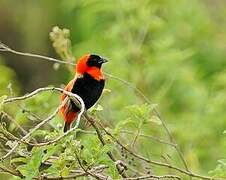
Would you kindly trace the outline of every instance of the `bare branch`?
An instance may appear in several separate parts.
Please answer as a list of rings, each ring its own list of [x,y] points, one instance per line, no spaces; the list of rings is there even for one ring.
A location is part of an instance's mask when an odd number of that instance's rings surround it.
[[[6,119],[12,122],[22,131],[24,135],[28,133],[27,132],[24,128],[20,126],[18,122],[8,114],[6,112],[2,111],[1,113],[0,111],[0,116],[4,118],[5,116],[6,118]]]
[[[169,180],[170,179],[176,179],[181,180],[181,179],[179,176],[171,175],[156,176],[154,176],[156,175],[147,175],[138,177],[126,178],[122,179],[125,180],[140,180],[145,179],[154,180],[165,179]]]
[[[11,52],[11,53],[23,56],[38,58],[45,60],[50,61],[57,63],[64,64],[69,64],[74,66],[75,64],[73,63],[64,61],[57,59],[45,56],[31,53],[25,53],[18,51],[14,50],[10,48],[6,45],[4,43],[0,42],[0,51]]]
[[[20,100],[22,100],[33,97],[34,96],[41,92],[46,91],[55,90],[63,93],[70,97],[72,100],[76,102],[79,101],[81,108],[81,110],[79,114],[78,114],[76,126],[77,128],[79,124],[81,116],[85,109],[85,106],[83,101],[81,97],[77,95],[70,92],[64,90],[60,88],[53,88],[55,87],[50,88],[46,87],[48,88],[40,88],[36,90],[31,93],[24,96],[12,98],[7,99],[2,102],[4,103],[8,103]],[[49,116],[44,120],[37,125],[28,133],[22,138],[20,142],[16,142],[16,143],[12,149],[5,155],[1,158],[0,159],[2,161],[11,155],[16,149],[19,145],[21,141],[22,142],[28,139],[35,131],[48,122],[56,116],[60,109],[61,108],[63,107],[68,100],[68,98],[65,98],[65,99],[57,109]],[[61,135],[63,136],[61,136],[55,140],[53,140],[53,142],[58,141],[66,135]],[[43,145],[49,144],[49,142],[48,142],[45,144]],[[64,133],[67,135],[69,133]],[[75,128],[71,129],[74,130],[74,129]],[[68,131],[71,132],[73,131]],[[50,142],[52,142],[51,140]]]
[[[165,145],[174,146],[172,147],[176,146],[176,144],[169,142],[153,136],[149,135],[142,134],[140,133],[139,135],[140,137],[149,138],[152,140],[162,144],[167,144]],[[127,130],[121,130],[120,132],[122,133],[129,134],[133,135],[135,133]]]

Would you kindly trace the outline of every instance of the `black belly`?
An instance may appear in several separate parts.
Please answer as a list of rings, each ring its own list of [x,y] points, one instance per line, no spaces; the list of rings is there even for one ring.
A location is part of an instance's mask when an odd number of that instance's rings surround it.
[[[101,95],[104,87],[105,81],[103,80],[98,81],[91,77],[89,74],[85,73],[82,78],[77,78],[72,89],[72,93],[74,93],[78,95],[83,99],[86,109],[88,109],[94,105],[97,101]],[[79,109],[72,101],[72,109],[76,111],[79,111]]]

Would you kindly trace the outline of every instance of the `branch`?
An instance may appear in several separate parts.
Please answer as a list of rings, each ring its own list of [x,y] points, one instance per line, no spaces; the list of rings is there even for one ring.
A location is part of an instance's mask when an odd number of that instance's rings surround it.
[[[152,140],[162,144],[167,144],[165,145],[174,146],[172,147],[176,146],[176,144],[166,141],[150,135],[147,135],[139,133],[139,135],[140,137],[149,138]],[[126,130],[121,130],[120,132],[125,134],[129,134],[134,135],[134,132],[133,132]]]
[[[81,116],[85,109],[85,106],[83,101],[81,97],[77,95],[59,88],[52,87],[52,88],[47,87],[45,88],[40,88],[26,95],[19,97],[10,98],[3,101],[3,104],[9,103],[20,100],[24,100],[28,98],[30,98],[36,95],[41,92],[46,91],[53,91],[53,90],[61,92],[65,94],[73,100],[73,101],[78,103],[79,101],[81,108],[81,110],[77,118],[77,122],[75,127],[77,128],[80,122],[80,120]],[[67,98],[60,104],[62,105],[58,106],[56,110],[48,117],[44,120],[38,124],[28,133],[22,138],[20,142],[16,142],[16,143],[12,149],[5,155],[1,158],[0,157],[0,161],[2,161],[8,157],[14,152],[21,142],[26,141],[35,131],[48,122],[56,116],[59,111],[65,104],[68,100],[68,98]],[[55,140],[53,140],[53,142],[58,141],[65,136],[70,132],[76,128],[73,128],[72,130],[66,133]],[[48,145],[51,141],[50,142],[44,143],[44,145]]]
[[[53,58],[41,55],[30,53],[25,53],[18,51],[12,49],[0,41],[0,51],[8,52],[19,55],[24,56],[37,58],[53,62],[62,64],[66,64],[75,65],[74,63],[68,62],[67,62]]]
[[[8,120],[12,122],[21,130],[24,135],[28,134],[27,133],[27,132],[24,128],[20,126],[18,122],[8,114],[6,112],[2,111],[0,113],[0,117],[2,118],[6,118]]]
[[[179,176],[171,175],[158,176],[152,175],[147,175],[138,177],[126,178],[122,179],[125,180],[137,180],[148,179],[152,180],[167,179],[176,179],[181,180],[181,178]]]

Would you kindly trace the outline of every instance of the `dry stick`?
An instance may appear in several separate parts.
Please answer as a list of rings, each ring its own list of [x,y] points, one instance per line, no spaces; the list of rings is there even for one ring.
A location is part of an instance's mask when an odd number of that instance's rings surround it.
[[[171,175],[155,176],[153,175],[148,175],[144,176],[136,177],[129,178],[125,178],[122,180],[137,180],[148,179],[152,180],[167,179],[176,179],[181,180],[181,178],[179,176]]]
[[[73,63],[67,62],[53,58],[41,55],[30,53],[25,53],[18,51],[14,50],[10,48],[6,45],[0,41],[0,51],[10,52],[18,55],[31,57],[43,59],[49,61],[51,61],[57,63],[65,64],[76,65]]]
[[[85,106],[83,101],[81,97],[77,95],[70,92],[64,90],[60,88],[56,88],[52,87],[53,88],[46,87],[48,88],[40,88],[32,92],[31,93],[20,97],[10,98],[3,101],[3,104],[26,99],[34,96],[41,92],[46,91],[54,90],[62,92],[74,100],[76,99],[81,103],[82,109],[78,116],[78,120],[77,121],[76,126],[78,126],[80,121],[81,116],[85,109]],[[22,142],[28,139],[35,131],[48,122],[56,116],[60,109],[61,108],[63,107],[68,100],[68,98],[66,98],[56,110],[48,117],[37,125],[27,134],[22,138],[21,139]],[[20,144],[21,143],[17,142],[16,143],[12,149],[5,155],[1,158],[0,159],[2,161],[12,154]],[[64,136],[60,136],[61,138]]]
[[[8,118],[6,119],[14,123],[23,133],[23,134],[27,134],[27,132],[24,128],[20,126],[18,122],[12,117],[10,115],[3,111],[2,112],[1,110],[0,115],[2,115],[3,119],[4,117]]]
[[[171,146],[175,146],[177,145],[172,143],[158,138],[150,135],[142,134],[140,133],[139,135],[140,137],[149,138],[152,140],[162,144],[165,144]],[[134,132],[126,130],[121,130],[120,132],[125,134],[129,134],[133,135],[134,133]]]
[[[181,180],[181,179],[179,176],[171,175],[156,176],[154,176],[156,175],[148,175],[144,176],[136,177],[129,178],[125,178],[122,180],[140,180],[145,179],[154,180],[165,179],[169,180],[167,179],[176,179]]]
[[[213,178],[205,176],[203,176],[196,174],[190,172],[168,164],[156,161],[151,160],[144,157],[138,154],[137,154],[129,149],[124,145],[114,136],[104,128],[104,127],[100,122],[96,121],[95,121],[104,131],[104,132],[112,138],[116,143],[122,147],[128,152],[135,157],[150,164],[152,164],[173,169],[183,174],[184,174],[194,177],[202,179],[211,180],[224,180],[220,178]]]

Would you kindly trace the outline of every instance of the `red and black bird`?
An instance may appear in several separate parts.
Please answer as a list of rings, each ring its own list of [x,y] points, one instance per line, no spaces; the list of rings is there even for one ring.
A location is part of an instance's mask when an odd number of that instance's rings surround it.
[[[97,101],[101,95],[105,84],[105,80],[101,69],[102,65],[102,64],[107,62],[107,60],[97,55],[91,54],[87,54],[89,55],[85,55],[78,60],[76,67],[76,73],[74,79],[69,82],[65,88],[65,90],[74,93],[78,95],[83,99],[85,106],[86,109],[88,109],[94,105]],[[64,118],[65,124],[64,128],[64,132],[65,132],[70,129],[72,123],[77,117],[78,113],[80,109],[71,101],[73,100],[68,100],[68,101],[60,110],[60,111]],[[63,94],[61,98],[62,103],[67,96]]]

